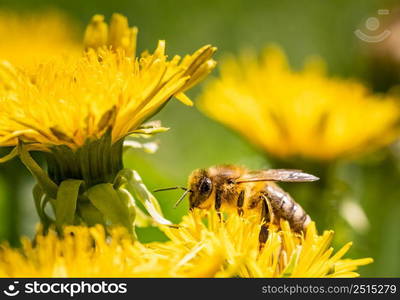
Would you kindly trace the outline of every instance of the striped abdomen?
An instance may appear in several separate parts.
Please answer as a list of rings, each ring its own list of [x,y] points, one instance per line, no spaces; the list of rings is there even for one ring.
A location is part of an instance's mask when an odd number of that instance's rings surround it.
[[[279,187],[277,185],[268,183],[266,186],[266,193],[267,197],[270,202],[273,212],[276,217],[286,219],[289,223],[292,229],[297,232],[304,231],[308,224],[310,223],[311,219],[309,216],[299,204],[293,200],[293,198]]]

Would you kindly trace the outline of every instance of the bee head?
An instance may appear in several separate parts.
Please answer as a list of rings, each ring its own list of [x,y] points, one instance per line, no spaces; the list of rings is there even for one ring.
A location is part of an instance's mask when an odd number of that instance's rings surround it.
[[[189,188],[191,192],[189,197],[190,209],[192,209],[196,207],[200,207],[210,196],[212,192],[213,188],[213,183],[208,173],[205,169],[200,169],[193,171],[189,178]]]

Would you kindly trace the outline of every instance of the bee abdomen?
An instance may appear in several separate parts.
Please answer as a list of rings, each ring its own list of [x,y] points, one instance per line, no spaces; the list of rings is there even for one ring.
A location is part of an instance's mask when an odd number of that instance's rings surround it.
[[[267,197],[271,204],[274,213],[277,217],[286,219],[294,230],[299,232],[304,231],[308,224],[310,223],[311,219],[309,216],[299,204],[293,200],[291,196],[276,185],[268,185],[266,189]]]

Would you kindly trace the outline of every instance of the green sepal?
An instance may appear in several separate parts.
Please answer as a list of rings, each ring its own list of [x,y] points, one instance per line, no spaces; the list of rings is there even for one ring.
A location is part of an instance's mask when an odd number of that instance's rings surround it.
[[[146,214],[142,210],[140,207],[136,206],[135,210],[136,214],[135,221],[135,226],[144,228],[142,227],[154,226],[155,224],[155,222],[152,217]]]
[[[49,202],[54,212],[55,204],[55,199],[51,198],[44,193],[43,194],[42,200],[40,204],[40,209],[43,216],[46,221],[45,225],[46,224],[48,225],[55,224],[55,220],[49,216],[48,215],[46,212],[46,206]]]
[[[3,163],[8,161],[14,158],[14,157],[18,155],[18,151],[17,147],[15,147],[9,152],[11,153],[9,153],[4,156],[0,158],[0,163]]]
[[[56,199],[54,198],[52,198],[45,194],[45,196],[43,202],[43,210],[45,209],[45,205],[49,202],[52,208],[53,212],[55,212],[55,207]]]
[[[109,183],[104,183],[102,184],[98,184],[88,189],[85,194],[89,199],[92,204],[104,215],[107,220],[114,224],[120,224],[127,228],[130,233],[133,233],[133,220],[130,219],[130,214],[126,205],[122,199],[119,196],[116,190],[114,190],[113,185]]]
[[[49,176],[56,184],[60,184],[63,180],[70,179],[83,179],[87,187],[106,182],[112,182],[119,170],[123,169],[122,164],[123,141],[113,143],[111,137],[111,131],[107,131],[100,139],[90,139],[86,140],[85,144],[80,147],[76,150],[71,149],[64,145],[59,145],[50,147],[49,152],[46,152],[46,157],[48,164],[48,172]]]
[[[129,193],[130,197],[131,204],[134,208],[135,212],[135,226],[142,227],[147,227],[152,225],[156,222],[148,215],[144,213],[140,207],[136,205],[135,199],[133,198],[131,193],[130,192],[124,189],[127,193]],[[113,185],[115,190],[116,189],[117,190],[121,188],[126,185],[127,181],[127,179],[119,174],[115,179]]]
[[[136,214],[135,205],[135,201],[131,195],[127,190],[121,188],[116,190],[117,193],[120,198],[126,206],[128,209],[130,216],[130,218],[133,222],[135,219]]]
[[[163,225],[174,225],[169,220],[165,219],[162,215],[161,209],[158,202],[154,196],[152,195],[143,182],[140,176],[136,171],[129,169],[123,169],[118,173],[117,178],[120,176],[126,179],[125,188],[132,194],[134,198],[140,201],[144,206],[147,211],[151,216],[153,218],[154,222]]]
[[[171,128],[165,127],[155,127],[151,128],[141,128],[130,131],[127,134],[127,136],[136,135],[136,134],[143,135],[153,135],[158,133],[162,133],[167,131]]]
[[[162,133],[167,131],[171,128],[163,127],[161,126],[161,122],[157,121],[153,121],[146,123],[142,124],[139,128],[137,128],[130,130],[119,139],[119,140],[123,140],[127,137],[140,137],[147,138],[159,133]]]
[[[124,143],[123,144],[123,151],[130,150],[128,149],[133,149],[137,150],[139,149],[151,154],[155,153],[158,149],[158,147],[159,143],[157,141],[153,142],[151,142],[143,143],[136,140],[130,139],[125,139]]]
[[[103,215],[92,203],[88,202],[84,202],[80,201],[77,206],[77,211],[80,217],[85,224],[89,226],[93,226],[97,224],[105,225],[105,221]]]
[[[84,182],[81,180],[71,179],[67,179],[60,183],[57,193],[57,196],[55,204],[56,225],[58,229],[61,229],[63,225],[73,225],[75,217],[77,202],[79,194],[79,190],[81,186]]]
[[[41,223],[43,224],[44,228],[48,228],[48,227],[50,224],[50,220],[45,213],[42,207],[42,201],[44,194],[44,193],[40,185],[38,184],[36,184],[33,189],[32,191],[34,200],[35,207],[40,219]]]
[[[137,240],[137,237],[135,229],[136,215],[137,215],[135,201],[131,194],[126,190],[121,188],[121,189],[116,190],[117,194],[127,207],[131,224],[131,226],[132,230],[130,231],[134,240]]]
[[[57,198],[57,190],[58,186],[51,180],[43,169],[38,165],[25,148],[22,142],[20,140],[17,147],[19,155],[22,162],[28,169],[36,179],[40,185],[45,194],[53,198]]]

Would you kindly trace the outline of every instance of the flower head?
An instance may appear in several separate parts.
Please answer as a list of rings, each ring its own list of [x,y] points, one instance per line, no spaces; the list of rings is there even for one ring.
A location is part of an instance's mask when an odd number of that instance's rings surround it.
[[[31,68],[40,63],[47,61],[53,56],[79,55],[81,51],[81,46],[76,38],[77,26],[65,15],[57,11],[49,11],[38,14],[28,13],[18,13],[7,11],[0,11],[0,60],[6,60],[10,62],[15,66],[21,68]]]
[[[221,65],[221,78],[213,80],[205,87],[203,95],[200,100],[200,106],[207,115],[234,129],[267,153],[279,158],[300,157],[317,160],[331,160],[368,151],[392,142],[399,135],[399,108],[395,100],[387,96],[373,94],[357,81],[326,77],[322,63],[315,62],[309,64],[301,71],[291,71],[282,52],[275,48],[267,48],[263,54],[262,59],[258,60],[248,52],[240,59],[230,58]]]
[[[191,101],[182,93],[213,69],[215,63],[211,58],[216,48],[206,46],[181,60],[178,55],[168,62],[165,52],[165,44],[162,40],[153,54],[145,53],[139,58],[125,54],[128,50],[132,51],[136,42],[133,33],[128,27],[120,26],[115,20],[110,27],[109,41],[113,47],[106,47],[91,48],[92,45],[99,45],[93,42],[88,42],[90,36],[97,36],[88,29],[85,38],[88,49],[80,58],[72,58],[56,59],[49,63],[39,65],[32,72],[21,72],[4,63],[1,70],[5,79],[0,83],[0,109],[3,113],[0,117],[0,145],[5,146],[16,145],[18,139],[24,142],[36,144],[43,148],[59,145],[65,145],[73,149],[79,148],[88,140],[98,139],[110,129],[113,143],[132,133],[146,133],[146,130],[137,131],[142,124],[153,115],[175,95],[189,105]],[[128,46],[116,38],[125,31],[130,32]],[[95,16],[88,28],[94,27],[93,23],[98,23],[99,16]],[[122,16],[116,15],[114,19],[121,20]]]
[[[143,244],[133,241],[124,228],[116,227],[106,233],[103,227],[99,225],[94,227],[73,226],[65,227],[63,237],[59,236],[54,230],[45,235],[39,230],[34,243],[26,238],[22,238],[22,249],[19,251],[3,244],[0,250],[0,277],[210,277],[216,272],[222,262],[218,253],[208,253],[208,255],[197,255],[188,265],[183,262],[189,260],[183,252],[174,254],[168,250],[166,254],[162,243]],[[201,268],[196,268],[193,264],[198,264]]]
[[[129,27],[127,18],[119,14],[113,14],[109,25],[105,23],[103,15],[94,15],[90,23],[85,30],[84,39],[84,45],[85,49],[111,48],[115,50],[120,49],[127,55],[132,57],[136,57],[136,40],[138,31],[138,27]]]
[[[359,276],[355,271],[358,267],[372,262],[372,258],[356,259],[342,259],[351,246],[351,241],[334,254],[334,250],[330,245],[334,232],[330,230],[320,235],[316,232],[315,223],[311,222],[304,234],[295,233],[290,227],[287,221],[281,219],[280,226],[268,224],[268,239],[260,251],[259,236],[261,225],[257,219],[243,218],[235,214],[229,215],[226,220],[222,222],[215,211],[207,212],[205,222],[203,221],[204,215],[202,211],[196,210],[183,218],[179,230],[168,228],[164,230],[173,243],[187,249],[198,247],[211,248],[207,251],[222,251],[225,258],[225,263],[216,275],[218,277],[236,276],[243,277],[354,277]]]
[[[0,146],[14,146],[14,150],[0,161],[6,161],[18,155],[39,183],[33,192],[38,213],[45,228],[55,223],[60,232],[64,224],[122,224],[134,236],[136,206],[131,194],[140,186],[142,192],[135,199],[141,201],[145,194],[144,202],[149,214],[165,224],[166,220],[161,217],[156,201],[149,197],[141,182],[134,181],[138,178],[132,170],[122,169],[123,140],[127,137],[147,137],[166,130],[156,122],[145,122],[152,117],[174,96],[187,105],[192,105],[191,101],[184,93],[208,74],[216,66],[212,57],[216,49],[208,45],[183,58],[175,55],[170,61],[165,53],[165,42],[160,40],[154,53],[144,52],[137,58],[135,53],[137,28],[130,28],[125,17],[115,13],[108,27],[101,15],[94,16],[85,33],[84,50],[77,56],[56,57],[30,68],[16,68],[6,61],[0,64]],[[47,171],[43,170],[30,156],[29,151],[43,151],[47,162]],[[50,205],[55,215],[55,219],[46,214],[46,205]]]
[[[359,275],[355,271],[357,267],[373,262],[370,258],[352,260],[342,258],[352,244],[350,242],[334,254],[330,244],[333,234],[331,230],[318,235],[312,222],[303,236],[293,232],[286,221],[282,222],[280,228],[271,224],[269,228],[269,237],[264,247],[260,250],[258,236],[261,224],[232,214],[222,223],[215,212],[207,213],[205,223],[203,212],[195,211],[184,217],[178,229],[163,228],[170,241],[145,244],[132,240],[122,228],[114,228],[110,230],[108,239],[103,227],[65,227],[63,237],[59,237],[53,230],[48,235],[38,234],[34,244],[27,239],[22,240],[22,251],[11,249],[4,244],[0,251],[0,276],[15,277],[230,277],[234,276],[247,277],[354,277]]]

